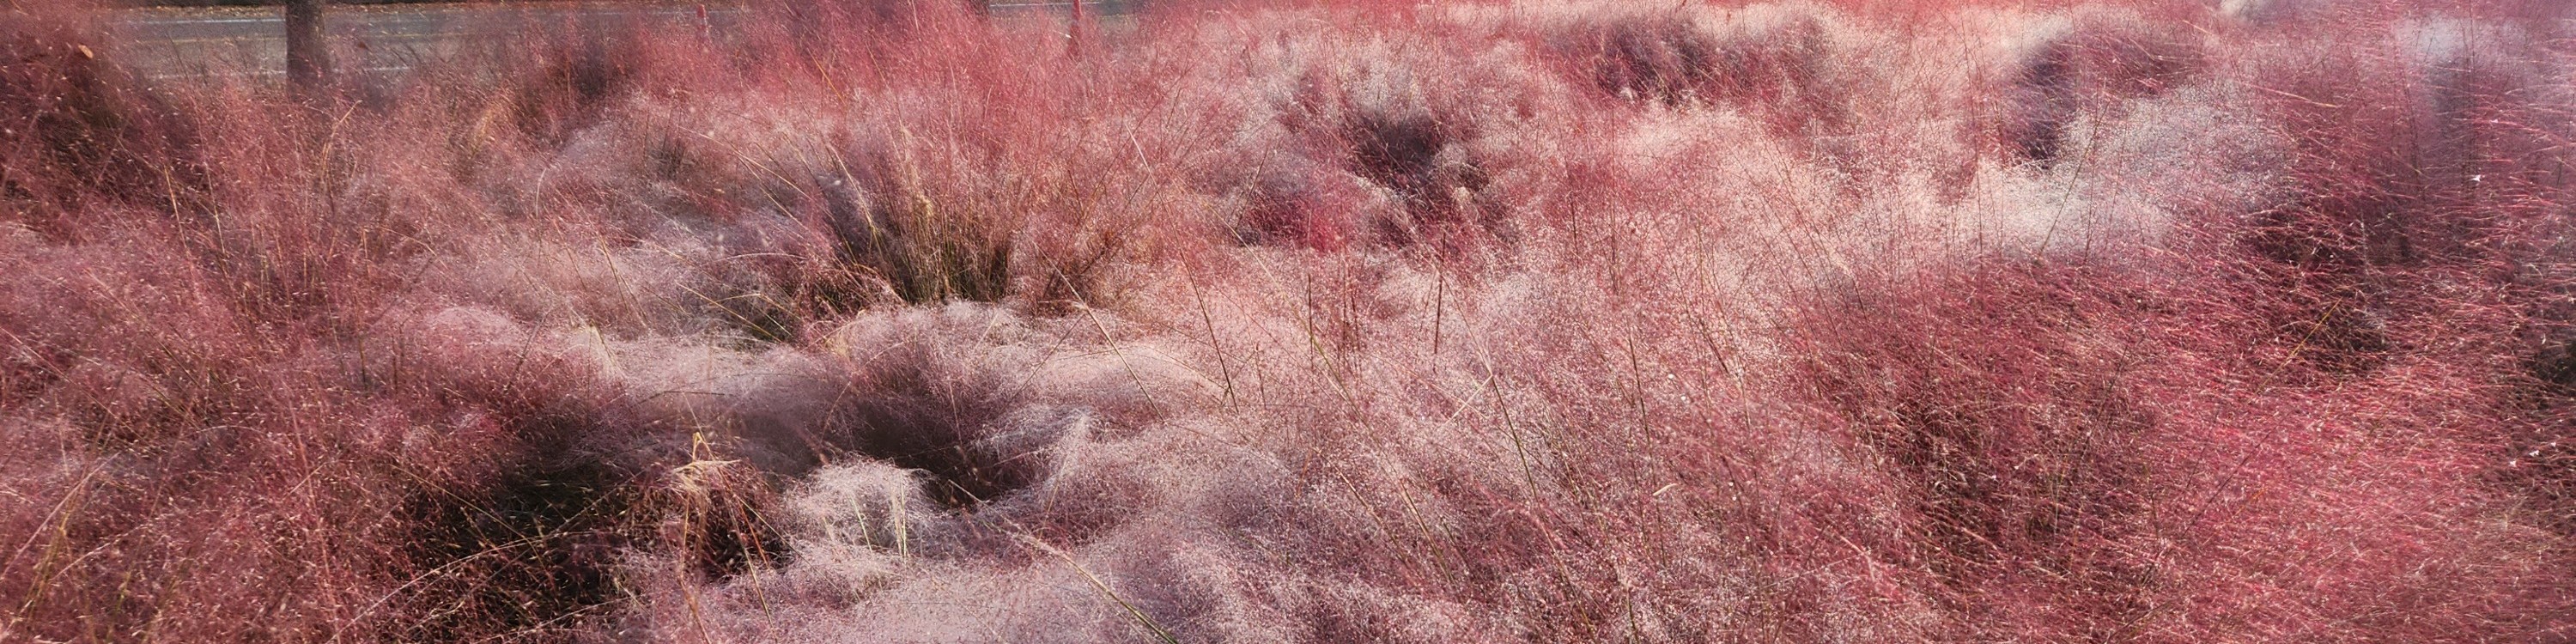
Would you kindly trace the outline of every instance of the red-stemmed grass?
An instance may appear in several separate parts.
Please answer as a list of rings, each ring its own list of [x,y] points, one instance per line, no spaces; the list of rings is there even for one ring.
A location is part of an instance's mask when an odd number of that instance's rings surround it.
[[[0,641],[578,642],[583,641],[2558,641],[2574,628],[2576,281],[2568,260],[2570,48],[2547,3],[2219,7],[1836,3],[1642,8],[1589,3],[1162,5],[1076,27],[953,3],[758,3],[709,30],[673,35],[649,23],[510,24],[528,35],[300,99],[254,75],[155,81],[124,71],[96,10],[0,8],[0,500]]]

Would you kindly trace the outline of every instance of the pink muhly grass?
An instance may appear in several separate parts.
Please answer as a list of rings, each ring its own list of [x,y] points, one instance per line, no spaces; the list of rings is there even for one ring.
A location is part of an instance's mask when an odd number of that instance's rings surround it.
[[[0,317],[0,627],[0,640],[61,641],[1594,641],[2526,641],[2566,637],[2576,493],[2566,216],[2570,50],[2546,3],[2163,6],[1829,3],[1745,6],[1160,4],[1072,29],[949,3],[755,3],[723,31],[528,25],[524,47],[473,49],[311,99],[251,80],[156,81],[125,70],[91,9],[9,9],[0,36]]]

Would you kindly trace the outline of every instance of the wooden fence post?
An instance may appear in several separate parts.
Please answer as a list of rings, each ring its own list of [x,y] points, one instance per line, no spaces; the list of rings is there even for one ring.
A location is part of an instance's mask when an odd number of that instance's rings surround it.
[[[287,48],[286,69],[291,86],[299,92],[310,92],[330,83],[331,72],[323,12],[324,0],[287,0],[285,18]]]

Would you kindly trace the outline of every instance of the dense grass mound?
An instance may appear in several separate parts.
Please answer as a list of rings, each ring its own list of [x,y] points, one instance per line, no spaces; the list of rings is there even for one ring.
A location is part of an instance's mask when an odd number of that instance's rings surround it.
[[[349,642],[2576,641],[2576,76],[2575,18],[2554,5],[2278,1],[2216,6],[1593,3],[1154,5],[1105,25],[993,20],[945,3],[755,3],[735,29],[696,33],[550,32],[302,98],[250,76],[146,81],[126,71],[98,13],[0,9],[0,481],[0,642]]]

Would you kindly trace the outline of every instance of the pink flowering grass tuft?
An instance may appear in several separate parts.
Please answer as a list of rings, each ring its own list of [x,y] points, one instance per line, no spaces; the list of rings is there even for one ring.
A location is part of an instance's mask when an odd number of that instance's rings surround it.
[[[304,97],[250,74],[160,78],[134,72],[106,9],[0,8],[0,351],[0,641],[584,642],[2567,641],[2576,625],[2576,327],[2569,14],[2551,3],[1789,3],[1651,6],[1554,0],[1512,3],[1155,3],[1075,25],[962,3],[754,2],[686,34],[642,22],[491,19],[526,37],[460,47]]]

